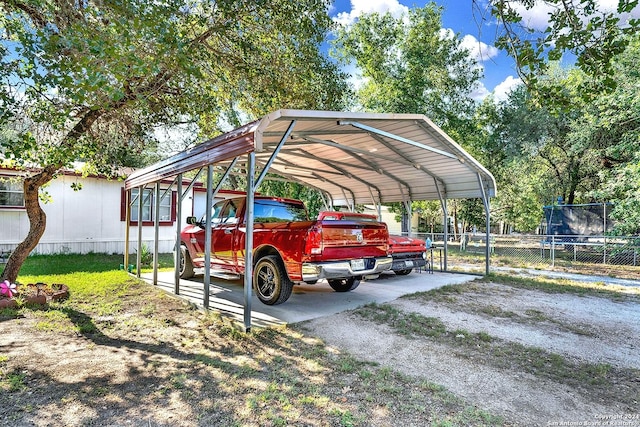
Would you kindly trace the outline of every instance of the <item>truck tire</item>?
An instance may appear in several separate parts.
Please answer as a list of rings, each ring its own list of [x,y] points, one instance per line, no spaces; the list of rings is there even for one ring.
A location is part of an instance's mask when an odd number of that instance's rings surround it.
[[[412,271],[412,269],[406,269],[404,270],[394,270],[394,273],[397,275],[401,275],[401,276],[410,274]]]
[[[179,258],[178,263],[179,261],[179,275],[181,279],[186,279],[190,278],[194,276],[194,268],[188,251],[185,245],[181,245],[178,254]]]
[[[351,278],[337,279],[329,279],[328,282],[331,287],[337,292],[348,292],[353,290],[357,288],[360,283],[360,279],[355,277],[349,277]]]
[[[270,255],[259,259],[255,266],[254,271],[253,284],[256,293],[261,302],[267,305],[277,305],[283,303],[288,300],[291,295],[293,287],[293,283],[289,280],[288,276],[278,256],[274,255]]]

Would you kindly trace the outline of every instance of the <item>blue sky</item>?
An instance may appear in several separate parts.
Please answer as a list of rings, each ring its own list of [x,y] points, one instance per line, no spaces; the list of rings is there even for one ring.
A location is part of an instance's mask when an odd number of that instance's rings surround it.
[[[481,99],[492,92],[497,100],[504,99],[507,92],[520,82],[515,67],[514,60],[503,51],[498,50],[493,46],[497,27],[486,9],[488,0],[435,0],[434,2],[443,7],[443,29],[451,30],[462,38],[463,44],[475,55],[485,75],[481,86],[473,94],[474,98]],[[384,13],[389,12],[397,16],[413,7],[423,7],[429,0],[334,0],[330,14],[337,21],[344,24],[355,21],[360,14],[374,12]],[[524,22],[530,27],[540,31],[547,27],[549,14],[553,11],[550,6],[538,0],[533,8],[527,9],[521,6],[515,5]],[[596,0],[597,8],[602,11],[614,12],[619,0]],[[640,6],[637,6],[631,16],[640,19]]]

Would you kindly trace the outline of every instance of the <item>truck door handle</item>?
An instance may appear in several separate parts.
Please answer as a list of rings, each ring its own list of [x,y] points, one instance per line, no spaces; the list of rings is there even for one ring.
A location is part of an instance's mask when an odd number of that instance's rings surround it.
[[[230,229],[225,229],[224,234],[232,234],[232,230]]]

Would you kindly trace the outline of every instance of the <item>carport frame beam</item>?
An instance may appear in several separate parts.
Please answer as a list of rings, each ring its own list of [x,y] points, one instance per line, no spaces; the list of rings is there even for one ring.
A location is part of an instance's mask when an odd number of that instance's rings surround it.
[[[440,150],[394,134],[357,122],[351,121],[339,120],[337,125],[350,125],[359,129],[402,142],[412,145],[419,148],[424,149],[443,156],[455,159],[459,159],[458,157],[450,153]]]

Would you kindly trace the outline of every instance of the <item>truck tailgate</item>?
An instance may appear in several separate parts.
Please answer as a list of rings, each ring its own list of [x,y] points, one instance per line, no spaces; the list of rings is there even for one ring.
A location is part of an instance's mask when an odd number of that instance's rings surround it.
[[[374,222],[370,223],[365,223],[353,221],[341,221],[329,220],[320,222],[322,231],[323,253],[323,258],[340,259],[348,259],[372,257],[382,257],[387,255],[388,239],[388,233],[386,224]]]

